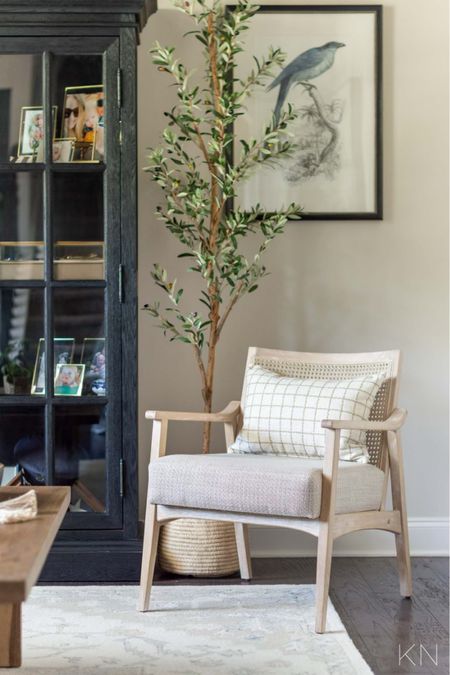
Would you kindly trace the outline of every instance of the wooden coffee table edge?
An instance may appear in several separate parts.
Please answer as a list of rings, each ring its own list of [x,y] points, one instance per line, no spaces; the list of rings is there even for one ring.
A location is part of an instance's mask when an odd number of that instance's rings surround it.
[[[61,491],[63,498],[57,510],[53,515],[47,534],[28,574],[26,580],[12,582],[9,586],[10,592],[15,588],[14,596],[17,592],[17,597],[13,602],[6,600],[7,594],[7,587],[4,595],[1,591],[1,579],[0,583],[0,667],[20,667],[21,663],[21,604],[28,596],[41,571],[70,502],[70,487],[56,487],[52,489]],[[38,516],[39,514],[39,492],[44,495],[47,490],[39,487],[36,491],[38,495]],[[20,492],[28,491],[21,488]]]
[[[70,503],[71,490],[70,487],[58,486],[56,489],[63,491],[65,495],[56,514],[38,555],[35,560],[32,568],[25,584],[25,595],[24,599],[26,599],[37,581],[50,551],[52,545],[61,525]],[[38,494],[38,516],[39,514],[39,492]]]

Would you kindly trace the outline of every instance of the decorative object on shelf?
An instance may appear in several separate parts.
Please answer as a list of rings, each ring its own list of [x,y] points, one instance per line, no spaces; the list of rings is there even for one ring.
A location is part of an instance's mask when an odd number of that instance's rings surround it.
[[[52,156],[53,162],[57,163],[62,162],[68,162],[72,161],[73,150],[73,146],[74,138],[54,138],[53,143],[53,152]]]
[[[35,161],[36,161],[36,155],[30,155],[26,156],[18,155],[17,157],[15,156],[11,156],[10,158],[10,162],[13,163],[31,163]]]
[[[54,245],[54,279],[59,280],[73,279],[94,280],[104,278],[104,241],[57,241]],[[0,280],[39,280],[44,278],[43,241],[0,241]]]
[[[104,97],[103,85],[84,85],[65,87],[62,128],[61,135],[65,138],[74,138],[77,143],[89,143],[92,150],[92,156],[87,161],[97,160],[103,160],[104,154]],[[83,155],[80,146],[75,149],[75,155],[71,161],[86,161]]]
[[[54,246],[55,261],[54,272],[56,280],[72,279],[95,280],[104,279],[104,241],[57,241]]]
[[[245,1],[228,11],[221,2],[216,0],[211,9],[200,1],[198,13],[187,3],[182,10],[193,19],[195,35],[206,48],[204,52],[205,79],[201,87],[191,84],[191,74],[175,56],[175,50],[156,44],[151,51],[154,63],[161,72],[170,75],[177,91],[178,103],[167,114],[169,125],[163,134],[165,147],[151,150],[147,170],[165,193],[166,204],[157,208],[157,216],[185,248],[180,256],[188,259],[189,269],[199,274],[205,286],[198,301],[208,308],[203,317],[198,308],[186,312],[181,305],[183,291],[159,264],[154,265],[152,275],[155,282],[167,295],[171,307],[162,310],[159,302],[144,306],[171,341],[178,341],[191,345],[200,373],[204,412],[211,413],[217,346],[225,324],[236,303],[243,297],[257,289],[260,280],[268,274],[261,258],[272,240],[281,233],[289,219],[300,218],[301,208],[294,203],[267,214],[258,204],[249,213],[240,208],[228,210],[227,205],[236,195],[238,185],[249,178],[252,170],[261,165],[273,167],[292,154],[295,146],[288,135],[288,128],[298,115],[288,104],[276,118],[269,113],[260,138],[240,139],[241,151],[234,166],[230,165],[229,151],[234,139],[232,124],[245,113],[248,97],[273,79],[275,66],[281,67],[284,61],[281,50],[271,48],[263,59],[257,60],[257,65],[230,90],[229,75],[237,55],[243,51],[242,37],[258,8]],[[242,246],[247,235],[260,236],[255,253],[247,258],[247,247]],[[202,452],[208,452],[210,445],[210,422],[205,422]],[[191,544],[202,556],[200,540]],[[203,176],[203,166],[208,170],[207,178]]]
[[[32,280],[43,279],[44,273],[44,241],[0,241],[0,280]]]
[[[82,391],[85,368],[84,364],[65,364],[61,363],[56,366],[54,387],[55,395],[68,396],[81,396]]]
[[[31,376],[32,370],[26,364],[26,360],[24,350],[24,343],[20,341],[11,341],[6,347],[4,351],[0,353],[0,368],[3,378],[4,393],[7,395],[24,394],[29,393]]]
[[[95,159],[95,145],[96,131],[94,131],[94,140],[90,141],[81,141],[73,140],[73,146],[72,153],[70,161],[75,162],[98,162],[99,160]]]
[[[44,338],[40,338],[37,351],[31,389],[31,394],[36,394],[45,395],[45,342]],[[58,365],[62,365],[71,364],[73,357],[75,345],[75,338],[54,338],[54,348],[53,346],[54,357],[55,377],[56,371]]]
[[[37,517],[37,500],[36,491],[32,489],[25,493],[11,499],[0,501],[0,525],[11,523],[16,523],[28,521]]]
[[[74,162],[87,162],[98,163],[99,159],[95,159],[95,142],[96,132],[94,132],[94,141],[79,141],[74,138],[66,138],[54,139],[53,144],[53,162],[59,162],[63,163]]]
[[[80,361],[85,365],[84,393],[93,393],[99,396],[104,396],[106,392],[106,367],[105,338],[84,338]]]
[[[258,202],[265,210],[272,211],[301,196],[305,210],[304,219],[382,219],[382,152],[381,31],[382,7],[378,5],[301,6],[279,5],[260,6],[246,37],[250,49],[242,53],[234,71],[234,82],[238,83],[253,62],[253,52],[260,59],[263,51],[275,40],[287,54],[287,63],[265,89],[258,91],[248,103],[246,113],[235,121],[234,154],[240,148],[239,138],[255,128],[260,128],[271,113],[277,118],[290,102],[299,114],[292,128],[294,149],[292,156],[277,173],[273,173],[261,165],[237,192],[236,205],[248,211]]]
[[[32,162],[32,158],[37,156],[38,150],[44,137],[44,112],[42,106],[32,106],[30,107],[23,107],[21,110],[20,131],[17,162],[22,161],[26,161],[20,158],[26,157],[30,157]],[[57,106],[52,106],[53,118],[54,132],[56,128],[56,122]]]

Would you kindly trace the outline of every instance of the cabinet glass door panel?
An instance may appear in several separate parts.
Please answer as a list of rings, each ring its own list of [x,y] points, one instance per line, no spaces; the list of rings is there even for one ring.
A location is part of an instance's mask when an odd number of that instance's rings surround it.
[[[45,484],[45,461],[44,408],[35,406],[20,407],[16,406],[0,406],[0,465],[4,465],[3,472],[0,466],[0,484],[5,485],[11,482],[19,471],[23,477],[23,482],[39,485]]]
[[[105,108],[102,68],[102,55],[54,55],[52,61],[52,104],[57,107],[56,133],[53,148],[53,162],[102,162],[104,157],[104,130]]]
[[[35,280],[44,278],[43,208],[43,185],[42,172],[38,171],[17,172],[6,171],[0,173],[0,280]]]
[[[0,163],[42,161],[43,151],[44,123],[42,101],[42,57],[38,54],[1,54],[0,59]]]
[[[53,300],[54,306],[54,326],[55,338],[67,343],[66,353],[70,347],[70,358],[56,362],[54,392],[56,396],[69,396],[98,397],[105,396],[107,391],[106,370],[107,351],[105,338],[104,315],[104,290],[89,287],[77,288],[59,288],[54,290]]]
[[[4,386],[0,370],[0,463],[7,465],[6,478],[19,467],[23,484],[70,485],[72,493],[70,512],[64,520],[63,530],[120,530],[123,523],[121,484],[122,422],[122,306],[127,288],[126,269],[122,276],[120,178],[119,40],[105,36],[81,37],[73,38],[38,38],[17,43],[6,38],[0,42],[0,50],[37,50],[33,56],[0,54],[0,365],[13,378]],[[36,121],[27,114],[25,129],[34,121],[39,130],[51,129],[51,137],[40,136],[38,146],[26,157],[18,157],[21,108],[36,108]],[[13,84],[9,85],[1,61],[15,63]],[[25,69],[28,74],[19,82]]]
[[[67,485],[71,487],[71,502],[70,511],[76,513],[106,513],[106,445],[107,439],[106,406],[56,406],[55,411],[55,442],[54,446],[55,466],[55,484],[62,485]]]
[[[1,375],[0,392],[4,395],[31,395],[33,386],[33,378],[35,373],[40,341],[44,334],[44,293],[42,289],[36,288],[9,288],[1,287],[0,292],[0,365]]]
[[[104,280],[104,219],[103,196],[103,173],[94,173],[70,172],[68,173],[54,173],[52,183],[52,214],[54,241],[54,278],[58,280]]]

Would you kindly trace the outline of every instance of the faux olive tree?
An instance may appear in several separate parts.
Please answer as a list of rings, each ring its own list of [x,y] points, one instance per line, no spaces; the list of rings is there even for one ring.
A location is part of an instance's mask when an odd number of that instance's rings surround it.
[[[288,124],[296,118],[296,112],[288,104],[277,120],[273,115],[258,137],[238,140],[239,151],[231,162],[232,147],[236,145],[233,126],[239,116],[245,113],[245,101],[256,88],[266,86],[274,76],[273,70],[284,63],[284,55],[279,49],[271,48],[265,59],[254,59],[255,65],[245,79],[236,78],[236,58],[244,49],[242,37],[258,7],[242,0],[232,9],[228,9],[219,1],[198,0],[193,4],[186,2],[179,7],[192,19],[194,26],[191,33],[203,46],[204,76],[200,85],[193,84],[193,76],[176,57],[174,48],[156,44],[151,51],[153,62],[175,85],[177,103],[166,115],[169,124],[163,133],[163,146],[151,151],[146,169],[164,192],[165,204],[157,208],[157,215],[186,250],[179,255],[189,261],[189,270],[200,275],[204,284],[199,301],[206,309],[202,315],[200,305],[188,312],[183,306],[183,291],[160,264],[154,264],[152,272],[153,281],[166,293],[168,301],[162,307],[159,301],[144,306],[171,341],[181,341],[192,348],[200,374],[204,411],[211,412],[217,347],[227,321],[238,300],[257,289],[260,279],[268,273],[261,259],[269,243],[282,232],[287,220],[300,217],[300,207],[292,204],[275,213],[266,213],[257,205],[247,212],[233,205],[238,185],[247,178],[254,168],[264,164],[274,166],[292,153],[293,143],[287,132]],[[259,235],[254,256],[248,257],[242,252],[242,241],[249,235]],[[203,452],[209,452],[210,425],[206,423],[203,434]]]

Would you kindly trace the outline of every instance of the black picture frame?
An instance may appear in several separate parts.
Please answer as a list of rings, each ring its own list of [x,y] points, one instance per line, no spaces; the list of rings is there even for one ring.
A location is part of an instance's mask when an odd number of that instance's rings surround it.
[[[298,198],[285,199],[284,204],[295,201],[303,207],[302,220],[383,220],[383,111],[382,88],[383,84],[382,39],[382,23],[383,9],[381,5],[312,5],[266,5],[260,6],[256,15],[270,15],[271,40],[270,45],[283,49],[283,39],[277,33],[276,15],[296,14],[317,14],[321,15],[330,14],[369,14],[373,16],[373,63],[374,67],[373,108],[373,143],[372,147],[373,163],[371,170],[373,175],[373,184],[371,188],[373,197],[371,207],[366,210],[361,208],[353,209],[321,211],[315,208],[308,208],[307,191],[304,183],[298,188]],[[238,195],[233,203],[248,211],[249,205],[243,204]],[[288,54],[285,66],[296,57],[292,54]],[[241,137],[236,123],[233,128],[237,138]],[[252,203],[260,202],[265,209],[264,203],[256,196]],[[231,163],[236,152],[236,146],[230,154]],[[240,76],[237,68],[232,77]],[[281,203],[272,208],[282,208]],[[248,47],[250,57],[254,55]],[[268,190],[262,190],[263,197]],[[266,52],[269,45],[264,44]],[[242,139],[246,137],[246,133],[241,135]],[[333,188],[330,180],[329,189]],[[299,46],[300,55],[303,49]],[[229,6],[230,11],[235,6]],[[267,212],[273,210],[267,207]]]

